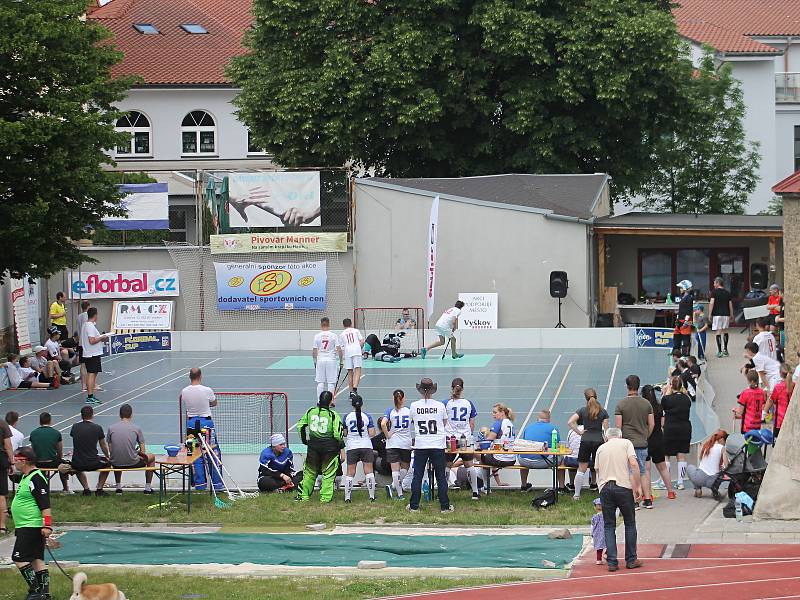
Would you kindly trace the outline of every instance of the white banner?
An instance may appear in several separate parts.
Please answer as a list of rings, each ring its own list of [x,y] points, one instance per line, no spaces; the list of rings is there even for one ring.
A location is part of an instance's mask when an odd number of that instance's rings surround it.
[[[26,292],[27,280],[11,279],[11,296],[12,306],[16,330],[19,353],[23,354],[32,350],[32,342],[29,329],[28,302]]]
[[[462,329],[498,329],[498,293],[459,293],[458,298],[465,304],[459,317],[459,327]]]
[[[38,278],[33,284],[25,280],[25,291],[28,310],[29,335],[31,340],[36,340],[37,342],[42,339],[40,323],[40,288],[38,284]]]
[[[321,226],[320,210],[320,173],[316,171],[304,171],[302,172],[271,172],[237,173],[229,175],[229,223],[232,228],[247,227]]]
[[[135,329],[167,331],[172,330],[173,320],[173,301],[114,301],[113,307],[112,330]]]
[[[70,299],[161,297],[178,296],[180,292],[178,270],[149,270],[147,271],[126,271],[70,272]]]
[[[122,194],[121,205],[128,213],[123,217],[109,217],[102,220],[107,229],[118,230],[152,230],[169,229],[168,202],[168,183],[147,183],[145,184],[121,184],[117,186]]]
[[[429,321],[433,318],[435,295],[436,258],[437,248],[439,195],[436,195],[433,200],[431,209],[429,226],[428,230],[429,236],[429,240],[427,266],[426,311]]]

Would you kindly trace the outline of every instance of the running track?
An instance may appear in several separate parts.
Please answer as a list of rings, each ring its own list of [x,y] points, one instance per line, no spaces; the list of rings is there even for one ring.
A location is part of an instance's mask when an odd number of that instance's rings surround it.
[[[652,545],[639,546],[639,555],[645,564],[642,568],[629,571],[623,567],[617,573],[608,573],[605,566],[594,565],[594,550],[590,548],[588,552],[578,559],[569,577],[561,580],[512,584],[402,596],[396,598],[424,598],[428,600],[476,600],[494,596],[509,600],[544,598],[551,600],[573,600],[595,598],[623,598],[651,600],[673,599],[692,600],[777,600],[800,599],[800,545],[780,544],[770,545],[748,544],[728,544],[724,545],[680,545],[676,546]]]

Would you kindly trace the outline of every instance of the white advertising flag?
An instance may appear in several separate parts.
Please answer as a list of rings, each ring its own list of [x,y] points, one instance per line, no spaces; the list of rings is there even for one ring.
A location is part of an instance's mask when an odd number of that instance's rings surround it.
[[[429,322],[433,315],[435,296],[436,255],[437,249],[438,225],[439,195],[436,195],[433,200],[430,216],[430,221],[428,231],[428,238],[429,242],[427,264],[427,269],[426,310]]]
[[[25,289],[27,284],[26,280],[11,279],[11,296],[12,306],[17,336],[17,342],[20,354],[23,354],[31,350],[32,346],[29,329],[28,304]]]

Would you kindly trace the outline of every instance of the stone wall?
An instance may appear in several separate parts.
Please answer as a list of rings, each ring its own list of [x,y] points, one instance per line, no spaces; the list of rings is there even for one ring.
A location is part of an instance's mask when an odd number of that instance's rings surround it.
[[[784,233],[783,238],[784,268],[784,286],[786,345],[786,360],[790,363],[796,363],[797,352],[800,348],[800,268],[797,268],[800,264],[800,195],[788,194],[783,196]]]

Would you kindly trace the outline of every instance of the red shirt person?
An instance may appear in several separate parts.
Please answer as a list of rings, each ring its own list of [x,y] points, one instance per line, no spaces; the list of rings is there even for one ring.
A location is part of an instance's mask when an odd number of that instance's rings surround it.
[[[770,411],[774,406],[774,423],[773,434],[776,439],[777,437],[787,410],[790,398],[787,385],[787,380],[789,372],[786,365],[782,363],[780,371],[782,380],[776,384],[765,406],[765,411],[768,415]]]
[[[753,368],[747,372],[746,376],[749,386],[739,395],[738,406],[732,410],[736,418],[742,420],[741,429],[742,434],[754,429],[761,429],[762,415],[767,399],[767,395],[765,391],[759,387],[759,377],[757,372]]]

